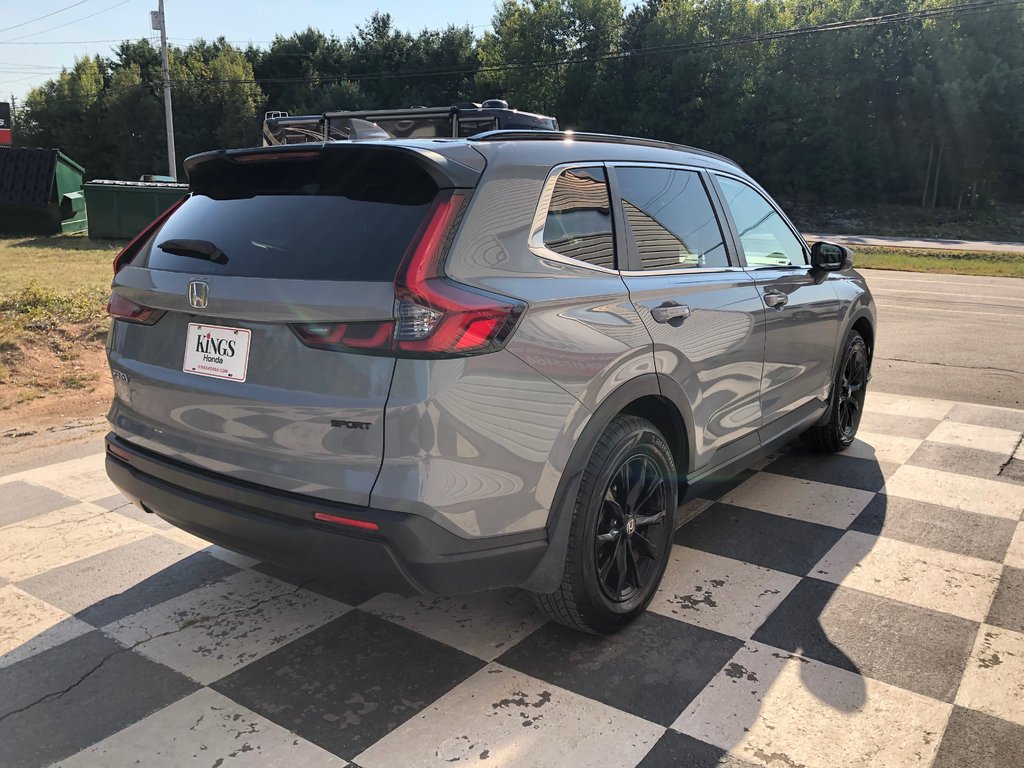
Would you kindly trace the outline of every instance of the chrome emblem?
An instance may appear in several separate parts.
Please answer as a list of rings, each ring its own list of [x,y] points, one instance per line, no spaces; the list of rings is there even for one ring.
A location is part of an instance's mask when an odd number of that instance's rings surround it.
[[[627,521],[625,527],[625,531],[627,536],[631,536],[635,533],[637,525],[635,517],[630,517]]]
[[[188,300],[191,307],[195,309],[205,309],[208,305],[208,284],[202,281],[193,281],[189,283],[188,292]]]

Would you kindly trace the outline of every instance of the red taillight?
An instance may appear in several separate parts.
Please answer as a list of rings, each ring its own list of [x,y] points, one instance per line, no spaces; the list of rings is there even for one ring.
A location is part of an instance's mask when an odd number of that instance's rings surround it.
[[[117,319],[140,324],[153,324],[159,317],[157,310],[137,304],[113,292],[108,302],[107,310],[110,315]]]
[[[180,206],[188,199],[187,195],[174,203],[148,225],[134,238],[122,250],[115,258],[113,265],[115,276],[135,256],[138,251],[153,234],[170,216]]]
[[[477,354],[498,349],[509,336],[525,307],[506,298],[467,287],[449,280],[443,275],[442,264],[466,203],[466,194],[442,192],[435,201],[415,241],[415,246],[405,258],[396,278],[394,320],[368,323],[308,324],[294,326],[297,335],[309,346],[327,349],[371,352],[422,357]]]
[[[394,323],[390,321],[383,322],[326,324],[308,324],[294,326],[295,331],[301,340],[309,346],[327,348],[386,349],[390,340]]]
[[[379,527],[375,522],[361,520],[320,512],[314,512],[314,518],[319,521],[342,525],[368,531],[378,531]]]

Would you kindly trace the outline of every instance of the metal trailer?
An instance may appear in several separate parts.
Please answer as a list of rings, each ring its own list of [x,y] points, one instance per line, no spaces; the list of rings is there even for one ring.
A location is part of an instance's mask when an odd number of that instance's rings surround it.
[[[494,99],[481,103],[461,103],[446,107],[416,107],[405,109],[349,111],[328,111],[319,115],[291,116],[286,112],[266,112],[262,131],[264,146],[343,140],[379,138],[418,138],[467,137],[492,130],[503,129],[558,130],[558,121],[553,117],[510,109],[505,101]]]

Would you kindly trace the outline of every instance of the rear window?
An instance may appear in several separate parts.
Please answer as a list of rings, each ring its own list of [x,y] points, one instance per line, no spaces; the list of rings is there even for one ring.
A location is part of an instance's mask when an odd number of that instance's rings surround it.
[[[195,193],[165,223],[133,260],[131,265],[166,271],[267,278],[342,281],[392,281],[438,190],[433,180],[412,162],[389,160],[353,168],[325,170],[321,163],[273,162],[276,179],[287,179],[287,183],[264,190],[240,190],[237,198],[218,190],[215,197]],[[195,248],[198,241],[208,253],[215,248],[216,258],[182,254],[182,244]]]

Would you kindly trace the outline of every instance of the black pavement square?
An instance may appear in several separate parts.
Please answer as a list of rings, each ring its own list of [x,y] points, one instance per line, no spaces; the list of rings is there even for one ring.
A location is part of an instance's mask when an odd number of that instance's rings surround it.
[[[746,469],[735,474],[711,480],[713,484],[707,487],[705,491],[701,494],[703,498],[710,500],[716,500],[721,498],[734,490],[740,485],[758,473],[754,470],[750,469]]]
[[[216,682],[212,688],[334,754],[351,759],[483,667],[483,661],[404,628],[356,609]]]
[[[795,587],[751,639],[940,700],[951,702],[955,696],[976,637],[978,626],[976,622],[806,577]]]
[[[155,514],[146,512],[134,504],[121,494],[116,494],[92,503],[127,517],[152,527],[168,529],[174,527],[162,518]]]
[[[612,636],[589,635],[552,623],[544,625],[501,656],[497,662],[576,693],[665,726],[670,725],[743,644],[740,640],[670,618],[648,612],[631,625]]]
[[[880,413],[869,410],[863,414],[858,431],[902,437],[923,439],[929,436],[940,422],[935,419],[911,416],[904,416]]]
[[[674,540],[677,544],[799,576],[805,576],[844,534],[840,529],[720,503],[716,503],[678,531]]]
[[[93,501],[92,503],[109,511],[112,511],[131,504],[130,500],[121,493],[116,493],[109,496]]]
[[[752,764],[739,758],[727,754],[724,750],[681,733],[668,729],[636,768],[755,768]]]
[[[369,588],[360,584],[339,579],[333,579],[312,575],[304,574],[269,563],[264,562],[253,566],[253,570],[294,585],[328,598],[356,607],[379,594],[381,590]]]
[[[14,481],[3,485],[4,504],[0,508],[0,527],[19,522],[33,517],[80,504],[78,500],[47,488],[20,481]]]
[[[49,765],[99,741],[198,689],[198,685],[176,672],[127,649],[96,630],[0,670],[0,765],[27,768]]]
[[[894,472],[900,465],[875,460],[837,455],[825,455],[808,451],[804,449],[794,449],[793,451],[779,458],[766,467],[765,471],[797,478],[862,490],[877,492],[885,483],[883,472]]]
[[[1024,634],[1024,569],[1008,566],[1004,566],[1002,577],[988,615],[987,623],[996,626]]]
[[[969,403],[957,403],[946,416],[946,420],[980,426],[985,426],[1018,431],[1024,431],[1024,410],[994,409],[986,406]]]
[[[1012,458],[1000,468],[999,480],[1009,481],[1020,484],[1024,484],[1024,460]]]
[[[1018,768],[1024,764],[1024,727],[993,716],[958,706],[954,706],[932,768]]]
[[[924,502],[879,494],[873,499],[851,525],[849,529],[915,544],[920,546],[998,562],[1002,562],[1014,533],[1016,523],[1011,520],[957,510]]]
[[[19,583],[21,589],[80,618],[96,627],[100,627],[200,587],[220,580],[238,571],[236,567],[202,552],[194,553],[187,547],[154,535],[49,571]]]
[[[993,480],[999,479],[1000,472],[1007,459],[1006,455],[964,446],[936,442],[924,441],[907,460],[906,464]]]

